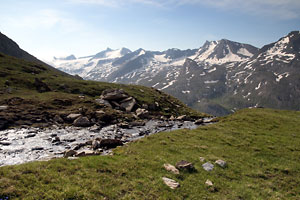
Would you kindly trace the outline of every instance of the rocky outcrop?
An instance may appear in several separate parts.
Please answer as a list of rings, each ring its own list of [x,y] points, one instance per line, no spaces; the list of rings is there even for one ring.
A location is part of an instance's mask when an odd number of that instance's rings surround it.
[[[107,89],[103,91],[99,99],[94,100],[99,104],[108,107],[124,111],[128,112],[132,112],[137,104],[137,101],[131,96],[130,96],[121,89]]]

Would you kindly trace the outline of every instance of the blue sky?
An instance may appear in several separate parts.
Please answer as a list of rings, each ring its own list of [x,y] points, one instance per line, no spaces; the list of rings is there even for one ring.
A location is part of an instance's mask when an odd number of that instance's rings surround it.
[[[169,48],[178,48],[182,49],[199,48],[207,40],[217,40],[225,38],[239,42],[252,44],[258,47],[276,41],[291,31],[300,29],[300,0],[294,0],[163,0],[0,0],[0,31],[15,41],[25,50],[43,60],[51,60],[53,56],[65,56],[71,54],[82,56],[94,54],[109,47],[114,49],[125,47],[135,50],[141,48],[148,50],[165,50]]]

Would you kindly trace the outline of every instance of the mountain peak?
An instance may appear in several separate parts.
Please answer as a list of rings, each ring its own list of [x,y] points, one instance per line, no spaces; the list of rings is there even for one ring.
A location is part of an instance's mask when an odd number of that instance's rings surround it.
[[[196,56],[195,57],[195,61],[199,63],[214,64],[218,64],[218,65],[230,62],[242,61],[251,57],[259,50],[255,47],[247,44],[244,44],[232,41],[225,39],[220,39],[222,40],[214,41],[206,41],[203,46],[199,49]]]

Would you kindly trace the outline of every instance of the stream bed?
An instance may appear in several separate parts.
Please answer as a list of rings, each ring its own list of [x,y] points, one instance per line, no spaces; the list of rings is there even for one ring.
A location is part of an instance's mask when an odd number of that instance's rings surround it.
[[[55,126],[48,128],[22,128],[8,129],[0,132],[0,166],[21,164],[32,161],[44,160],[48,160],[55,158],[63,157],[65,151],[76,148],[80,144],[86,143],[87,141],[91,141],[97,138],[106,139],[117,139],[125,143],[135,140],[148,135],[164,131],[169,131],[181,129],[194,129],[198,127],[194,122],[188,121],[172,121],[150,120],[145,123],[146,124],[129,127],[118,125],[112,125],[101,128],[96,126],[85,128],[80,128],[71,126],[62,128]],[[101,155],[107,155],[112,149],[105,149],[101,151]],[[204,119],[203,125],[211,123],[211,119]],[[88,147],[84,147],[80,150],[88,149]]]

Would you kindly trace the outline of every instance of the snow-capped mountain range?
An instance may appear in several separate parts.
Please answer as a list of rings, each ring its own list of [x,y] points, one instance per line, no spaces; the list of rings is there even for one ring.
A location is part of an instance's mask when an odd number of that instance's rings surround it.
[[[300,35],[299,31],[294,31],[274,43],[267,45],[260,49],[248,44],[243,44],[223,39],[218,41],[206,41],[204,45],[198,49],[191,49],[185,50],[175,49],[171,49],[164,51],[147,51],[143,49],[139,49],[133,52],[125,48],[113,50],[109,48],[94,55],[78,58],[72,55],[65,58],[54,58],[52,64],[57,68],[73,75],[77,74],[85,79],[132,84],[139,84],[153,87],[166,92],[180,99],[190,106],[204,112],[219,115],[225,114],[237,108],[256,106],[264,106],[276,108],[284,108],[299,109],[299,103],[295,101],[295,97],[300,95],[299,62],[299,41]]]

